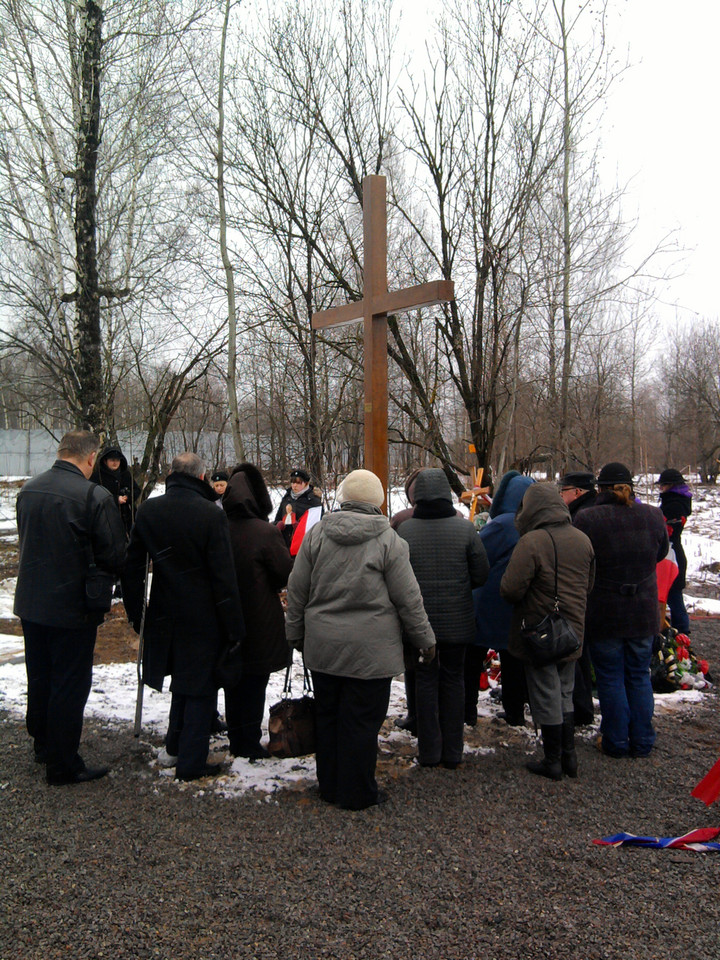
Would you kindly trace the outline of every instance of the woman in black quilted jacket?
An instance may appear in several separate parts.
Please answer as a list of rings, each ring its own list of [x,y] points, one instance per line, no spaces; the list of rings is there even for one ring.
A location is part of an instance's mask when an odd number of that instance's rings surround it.
[[[423,766],[444,766],[453,770],[462,762],[464,718],[464,664],[466,647],[475,640],[475,619],[472,590],[486,582],[489,569],[487,555],[474,525],[456,514],[447,477],[442,469],[424,469],[417,477],[414,488],[415,506],[412,517],[400,525],[397,533],[409,544],[411,564],[422,593],[424,606],[437,641],[437,656],[433,662],[418,664],[416,680],[418,743],[419,763]]]

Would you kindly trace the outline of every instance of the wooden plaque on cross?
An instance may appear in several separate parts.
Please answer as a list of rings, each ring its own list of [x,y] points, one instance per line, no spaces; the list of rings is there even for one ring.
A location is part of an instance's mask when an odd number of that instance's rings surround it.
[[[316,313],[312,316],[312,327],[317,330],[364,320],[364,467],[379,476],[387,495],[388,487],[388,379],[387,356],[387,316],[452,300],[454,296],[454,283],[447,280],[433,281],[390,293],[387,288],[387,244],[386,177],[370,174],[363,179],[364,288],[361,300]]]

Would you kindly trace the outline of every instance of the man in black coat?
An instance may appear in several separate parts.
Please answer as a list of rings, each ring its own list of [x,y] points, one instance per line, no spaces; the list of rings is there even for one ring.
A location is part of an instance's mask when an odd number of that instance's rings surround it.
[[[152,585],[145,619],[143,677],[147,685],[161,691],[165,675],[171,675],[172,700],[165,750],[176,759],[176,779],[189,780],[218,773],[221,767],[207,764],[211,723],[215,713],[217,688],[214,670],[223,648],[241,642],[245,632],[230,543],[227,517],[216,505],[217,496],[205,479],[205,464],[196,454],[186,452],[174,458],[163,497],[151,498],[140,506],[130,538],[122,581],[127,615],[138,633],[140,628],[147,554],[152,559]]]
[[[597,495],[594,474],[585,472],[572,472],[563,476],[559,481],[558,486],[561,497],[569,509],[572,519],[580,511],[594,505]]]
[[[102,777],[109,771],[107,767],[88,768],[78,753],[85,705],[91,688],[93,655],[97,631],[104,614],[89,611],[86,604],[86,578],[91,560],[110,575],[119,572],[126,542],[120,516],[108,491],[89,483],[99,445],[97,437],[86,431],[72,431],[62,438],[53,468],[25,483],[16,501],[20,557],[14,612],[22,620],[28,681],[27,730],[34,739],[35,761],[46,763],[47,782],[52,785],[78,784]]]
[[[592,669],[588,644],[584,643],[580,657],[575,663],[575,683],[573,691],[574,722],[575,726],[592,724],[594,720],[594,707],[592,693]],[[569,509],[574,524],[577,514],[595,504],[597,494],[594,474],[585,472],[571,472],[561,478],[558,485],[561,497]]]

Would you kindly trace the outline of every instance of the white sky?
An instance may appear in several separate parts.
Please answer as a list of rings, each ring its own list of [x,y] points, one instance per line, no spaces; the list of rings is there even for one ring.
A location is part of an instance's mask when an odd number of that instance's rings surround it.
[[[638,213],[640,220],[639,241],[649,244],[676,229],[679,243],[686,251],[678,272],[684,273],[667,284],[664,301],[677,305],[679,316],[687,311],[714,318],[720,315],[716,277],[720,255],[720,191],[718,187],[718,146],[717,98],[720,91],[717,51],[720,28],[720,4],[711,0],[612,0],[611,39],[619,54],[627,51],[631,66],[618,84],[610,103],[602,133],[608,162],[616,164],[620,183],[632,178],[627,201],[627,213]],[[665,312],[672,317],[674,309]]]
[[[720,300],[715,277],[720,261],[720,194],[717,165],[720,152],[716,103],[720,90],[717,48],[720,36],[720,1],[708,0],[608,0],[608,41],[622,63],[627,57],[629,68],[615,85],[600,129],[607,185],[628,184],[623,207],[626,219],[638,218],[632,260],[638,261],[670,234],[680,251],[674,259],[673,279],[657,287],[662,303],[655,312],[667,323],[691,318],[694,313],[713,318],[720,316]],[[445,7],[444,0],[399,0],[403,11],[402,28],[411,46],[421,45],[429,23]],[[578,6],[578,0],[568,0],[568,10]]]

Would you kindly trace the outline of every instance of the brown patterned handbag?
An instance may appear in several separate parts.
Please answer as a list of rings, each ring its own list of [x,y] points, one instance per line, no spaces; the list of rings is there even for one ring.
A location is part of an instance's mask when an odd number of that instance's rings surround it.
[[[282,698],[279,702],[270,707],[268,728],[269,732],[268,751],[277,758],[288,758],[304,756],[315,752],[315,703],[310,675],[303,659],[303,696],[299,698],[292,698],[291,691],[292,677],[291,679],[292,661],[288,664]]]

